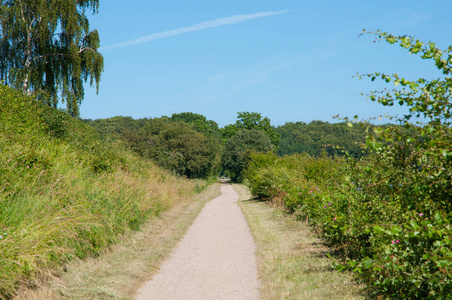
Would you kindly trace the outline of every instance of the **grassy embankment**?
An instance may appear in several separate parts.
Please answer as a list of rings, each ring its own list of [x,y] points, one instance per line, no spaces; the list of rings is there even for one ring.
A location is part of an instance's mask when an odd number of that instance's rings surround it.
[[[44,277],[52,276],[72,259],[94,256],[118,241],[118,237],[125,236],[132,230],[136,230],[151,216],[160,214],[194,191],[196,182],[176,178],[148,161],[140,159],[116,145],[105,145],[101,143],[97,134],[85,124],[59,111],[50,108],[4,86],[0,87],[0,298],[12,297],[20,285],[34,286]]]
[[[364,298],[360,294],[360,287],[353,283],[351,273],[339,273],[331,267],[333,261],[326,256],[335,250],[325,246],[322,241],[314,236],[308,224],[298,221],[295,217],[288,215],[281,209],[272,207],[268,203],[252,199],[249,191],[244,185],[234,185],[234,189],[240,194],[239,204],[246,218],[254,237],[257,249],[258,268],[260,283],[260,294],[263,299],[359,299]]]
[[[86,259],[82,261],[78,259],[74,260],[67,265],[67,269],[60,277],[49,281],[38,289],[21,289],[15,300],[45,299],[49,300],[64,299],[135,299],[135,294],[141,285],[150,279],[158,271],[162,261],[166,259],[178,241],[182,238],[201,210],[206,202],[220,195],[220,184],[213,184],[201,193],[177,202],[169,209],[157,217],[152,217],[142,226],[142,230],[131,235],[125,236],[115,245],[98,257]]]

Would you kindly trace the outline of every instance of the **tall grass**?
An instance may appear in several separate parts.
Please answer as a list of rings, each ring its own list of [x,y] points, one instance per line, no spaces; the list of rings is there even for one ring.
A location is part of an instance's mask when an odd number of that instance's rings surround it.
[[[0,87],[0,298],[12,297],[19,284],[35,285],[38,274],[51,272],[63,266],[65,262],[76,256],[81,258],[96,254],[117,241],[118,236],[132,230],[138,230],[141,224],[152,214],[158,214],[169,207],[181,197],[195,190],[195,183],[175,177],[150,162],[137,158],[117,145],[103,145],[96,133],[91,128],[61,112],[42,105],[6,87]]]

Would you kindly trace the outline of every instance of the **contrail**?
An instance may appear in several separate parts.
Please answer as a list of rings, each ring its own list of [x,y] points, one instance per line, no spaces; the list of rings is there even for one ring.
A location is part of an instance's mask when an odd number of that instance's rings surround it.
[[[146,43],[151,41],[168,37],[201,30],[244,22],[249,20],[266,17],[283,14],[290,11],[276,11],[274,12],[264,12],[245,15],[240,15],[224,18],[219,19],[212,21],[202,22],[191,26],[179,28],[158,33],[152,34],[135,39],[111,45],[104,47],[102,47],[98,50],[105,50],[109,49],[135,45]]]

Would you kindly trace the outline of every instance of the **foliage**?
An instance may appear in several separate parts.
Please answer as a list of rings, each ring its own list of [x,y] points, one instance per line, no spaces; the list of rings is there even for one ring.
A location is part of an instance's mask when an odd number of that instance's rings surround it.
[[[344,159],[334,159],[326,157],[320,158],[315,158],[305,154],[303,155],[297,154],[289,156],[279,157],[271,153],[251,153],[249,162],[245,171],[245,175],[248,180],[252,194],[260,198],[275,202],[293,213],[299,209],[300,202],[299,198],[307,195],[313,199],[318,196],[321,191],[325,188],[329,188],[335,184],[337,180],[344,176],[342,172],[344,164]]]
[[[410,112],[399,120],[400,125],[377,127],[364,123],[370,133],[367,137],[366,146],[370,156],[360,159],[334,160],[327,158],[311,159],[307,157],[253,157],[247,171],[253,194],[279,201],[294,214],[311,222],[331,244],[337,246],[348,259],[339,269],[348,268],[356,272],[360,279],[367,284],[370,296],[374,298],[425,299],[449,299],[452,292],[451,197],[452,193],[451,168],[452,158],[451,111],[452,81],[450,77],[452,64],[452,46],[443,52],[432,43],[424,44],[412,37],[402,36],[398,37],[377,31],[377,40],[383,40],[391,44],[396,43],[414,54],[420,54],[422,59],[432,59],[445,76],[432,80],[420,79],[411,81],[399,76],[380,73],[366,74],[372,81],[378,78],[395,85],[394,89],[370,93],[369,98],[389,107],[395,103],[408,106]],[[423,122],[415,124],[409,123],[415,117],[422,117]],[[299,166],[291,170],[292,161],[298,162]]]
[[[347,274],[335,272],[331,267],[331,258],[327,255],[333,251],[324,245],[321,239],[312,232],[307,224],[300,224],[296,218],[288,217],[284,211],[278,211],[277,207],[251,201],[248,189],[241,185],[234,185],[234,189],[240,194],[239,204],[246,218],[256,244],[259,267],[260,295],[261,299],[344,299],[349,300],[364,299],[359,291],[360,287],[353,282],[353,274],[349,272]]]
[[[221,158],[222,148],[220,144],[218,125],[200,114],[188,113],[173,114],[171,118],[166,117],[151,119],[134,119],[130,117],[117,116],[112,118],[93,120],[84,120],[84,122],[94,127],[102,139],[116,142],[121,141],[123,145],[144,157],[151,158],[159,165],[178,174],[192,178],[207,178],[218,173]]]
[[[276,147],[278,147],[280,140],[280,135],[271,124],[269,117],[262,117],[261,113],[253,112],[238,112],[237,120],[235,124],[228,125],[221,129],[222,135],[224,140],[231,138],[234,134],[243,129],[250,130],[254,129],[259,130],[265,133],[269,138],[272,144]]]
[[[100,44],[99,36],[96,30],[90,31],[89,22],[84,12],[89,9],[96,13],[100,2],[96,0],[73,1],[69,0],[26,0],[20,1],[2,0],[0,7],[0,81],[25,93],[29,94],[34,93],[36,98],[53,107],[57,107],[59,94],[66,105],[68,112],[73,116],[79,116],[79,106],[84,96],[84,84],[89,76],[91,86],[95,82],[98,87],[103,67],[103,57],[97,50]]]
[[[329,124],[328,122],[317,121],[313,121],[308,124],[302,122],[290,123],[277,127],[276,130],[281,136],[281,141],[277,153],[282,156],[298,153],[305,153],[317,157],[325,154],[332,157],[349,155],[355,157],[360,157],[364,155],[363,151],[363,147],[365,140],[366,133],[365,128],[357,126],[350,127],[346,122]]]
[[[220,132],[218,126],[218,125],[215,121],[209,120],[204,116],[199,114],[188,112],[181,113],[173,114],[169,119],[172,121],[184,122],[192,125],[194,129],[202,134],[207,137],[212,138],[219,140],[220,136]]]
[[[38,274],[50,274],[75,256],[81,258],[98,253],[115,242],[120,235],[136,229],[151,215],[157,215],[180,197],[195,189],[195,184],[175,177],[146,160],[138,158],[131,153],[101,142],[93,129],[63,112],[52,108],[5,86],[0,86],[0,271],[0,299],[6,299],[13,295],[19,283],[33,285]]]
[[[221,146],[218,141],[205,136],[191,128],[188,124],[181,122],[170,122],[162,118],[148,120],[141,130],[135,135],[128,135],[129,142],[133,149],[141,155],[145,157],[151,158],[160,166],[173,171],[178,174],[192,178],[207,178],[217,173],[220,165],[221,157]]]
[[[270,140],[266,134],[261,131],[254,129],[249,130],[244,129],[235,133],[226,143],[222,163],[223,167],[231,179],[236,182],[241,182],[243,178],[243,173],[249,158],[250,151],[259,151],[264,152],[273,151],[274,148]]]
[[[434,299],[445,298],[452,293],[452,271],[451,233],[452,207],[451,203],[452,187],[450,170],[452,166],[452,135],[450,131],[452,106],[451,102],[452,94],[452,46],[443,51],[433,43],[425,44],[415,38],[406,36],[395,36],[381,32],[375,32],[377,40],[383,40],[391,44],[398,44],[413,54],[420,54],[422,59],[431,59],[444,76],[437,79],[429,80],[422,78],[412,81],[395,74],[391,75],[376,73],[364,75],[373,80],[379,78],[394,85],[394,89],[382,92],[371,92],[368,98],[389,107],[395,103],[409,107],[409,113],[399,120],[412,133],[408,135],[396,127],[390,127],[385,130],[377,130],[373,136],[369,136],[367,142],[368,147],[374,154],[376,158],[366,179],[373,178],[375,188],[382,190],[384,186],[392,186],[391,192],[386,190],[384,194],[396,194],[395,201],[401,215],[385,228],[375,226],[370,229],[371,240],[377,250],[371,255],[366,256],[355,268],[362,273],[365,280],[378,289],[378,294],[389,295],[400,294],[407,298],[427,298]],[[408,122],[415,117],[423,117],[423,122],[416,125]],[[382,267],[378,271],[368,267],[365,261]],[[395,279],[389,282],[381,278],[389,276]],[[397,242],[393,246],[388,242],[393,239]],[[391,254],[398,259],[392,260]],[[385,245],[390,245],[390,252]],[[384,255],[381,250],[386,250]]]
[[[91,120],[89,118],[82,121],[95,129],[99,134],[101,139],[106,140],[111,140],[120,139],[130,134],[138,132],[145,124],[148,120],[147,118],[139,119],[134,119],[130,117],[116,116],[111,118]]]

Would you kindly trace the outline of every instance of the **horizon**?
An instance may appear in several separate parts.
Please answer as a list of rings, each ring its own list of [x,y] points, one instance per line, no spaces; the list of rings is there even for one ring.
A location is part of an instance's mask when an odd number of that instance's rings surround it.
[[[338,119],[336,118],[331,121],[317,120],[312,120],[308,122],[302,121],[303,120],[297,121],[288,121],[282,124],[277,125],[273,124],[272,120],[270,118],[271,125],[275,128],[282,127],[290,123],[294,124],[297,123],[305,123],[305,125],[309,125],[315,122],[322,122],[330,124],[346,123],[350,123],[350,121]],[[79,118],[82,120],[92,121],[101,120],[111,119],[119,117],[130,118],[134,120],[148,119],[157,119],[166,117],[170,118],[172,115],[165,115],[153,117],[145,117],[135,118],[131,116],[116,115],[111,117],[93,119],[87,118]],[[378,126],[386,125],[391,124],[395,124],[398,122],[386,122],[382,119],[375,122],[377,123],[368,122],[369,125]],[[235,124],[236,118],[233,123],[225,124],[224,126],[220,126],[216,120],[210,119],[203,115],[209,121],[213,121],[217,123],[219,129],[224,128],[225,126]],[[263,118],[267,116],[261,114]],[[183,113],[192,113],[190,112],[180,112]],[[252,113],[260,113],[258,112],[249,112]]]

